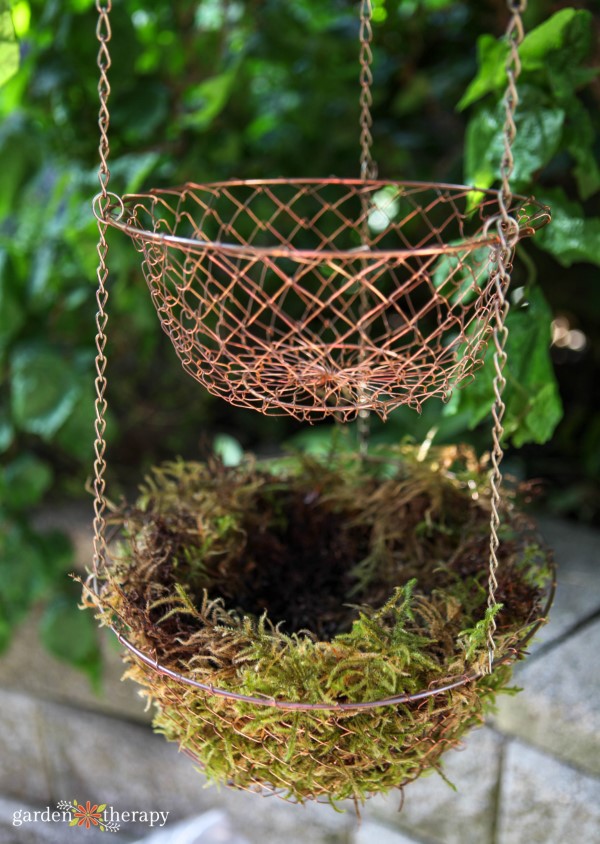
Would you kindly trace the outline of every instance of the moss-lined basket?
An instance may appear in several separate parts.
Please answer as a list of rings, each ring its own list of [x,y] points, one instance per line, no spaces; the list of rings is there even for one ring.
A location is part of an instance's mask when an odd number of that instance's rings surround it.
[[[246,789],[273,791],[289,799],[365,800],[370,794],[405,785],[427,770],[440,768],[440,756],[476,724],[510,680],[511,664],[523,655],[526,643],[545,618],[553,585],[553,564],[528,521],[507,503],[503,514],[496,608],[487,609],[489,507],[485,475],[472,452],[457,447],[431,450],[424,462],[413,447],[402,447],[365,460],[346,454],[317,459],[304,456],[260,463],[250,458],[236,468],[179,461],[156,468],[143,486],[138,502],[116,514],[124,535],[108,567],[87,583],[86,602],[129,643],[127,675],[141,684],[156,707],[154,727],[192,756],[210,780]],[[487,627],[493,614],[497,625],[495,670],[485,675]],[[349,706],[404,696],[404,702],[364,708]],[[254,701],[224,698],[221,693],[251,697]]]

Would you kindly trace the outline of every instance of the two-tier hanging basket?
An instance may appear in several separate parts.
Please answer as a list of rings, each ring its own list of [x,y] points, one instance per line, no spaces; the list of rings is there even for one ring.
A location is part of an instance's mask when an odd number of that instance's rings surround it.
[[[378,180],[370,153],[370,1],[361,1],[361,179],[237,181],[181,187],[121,198],[108,191],[110,0],[99,0],[100,192],[93,207],[99,222],[97,317],[94,560],[84,597],[127,648],[128,674],[142,684],[156,708],[155,726],[196,761],[210,779],[247,789],[271,791],[296,801],[355,799],[403,785],[440,764],[440,756],[480,720],[547,614],[554,586],[552,562],[528,521],[500,496],[507,294],[515,244],[549,221],[549,209],[510,191],[522,1],[509,3],[506,117],[500,191],[480,191],[470,187]],[[392,449],[381,455],[366,454],[363,424],[360,456],[340,452],[322,460],[300,458],[264,464],[248,459],[237,468],[176,462],[155,469],[137,503],[114,516],[122,536],[115,551],[106,541],[105,455],[108,225],[126,232],[142,255],[142,268],[161,322],[186,370],[209,390],[233,404],[310,421],[329,416],[343,421],[377,412],[382,418],[401,403],[417,408],[430,396],[448,397],[452,388],[475,373],[490,338],[493,342],[493,444],[488,472],[467,449]]]

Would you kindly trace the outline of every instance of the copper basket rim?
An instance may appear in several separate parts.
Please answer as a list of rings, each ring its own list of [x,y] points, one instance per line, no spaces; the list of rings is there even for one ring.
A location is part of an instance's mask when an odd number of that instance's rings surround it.
[[[308,249],[289,246],[264,246],[187,238],[150,230],[130,224],[135,215],[125,216],[132,206],[145,200],[154,203],[163,196],[183,197],[188,191],[205,190],[216,192],[221,190],[242,187],[264,188],[286,186],[320,186],[365,187],[371,189],[395,187],[442,192],[446,191],[482,194],[490,199],[500,199],[500,190],[466,185],[438,182],[348,178],[301,178],[235,179],[201,183],[187,182],[177,186],[152,189],[146,192],[126,194],[122,197],[108,192],[109,203],[102,209],[103,196],[99,193],[93,200],[94,215],[100,220],[134,238],[150,243],[169,246],[187,251],[211,251],[238,256],[284,258],[311,263],[343,258],[389,260],[418,256],[445,255],[497,245],[500,239],[492,224],[501,221],[500,204],[497,213],[482,221],[481,234],[456,243],[438,244],[422,247],[405,247],[397,249],[380,249],[362,245],[352,249]],[[533,197],[514,193],[513,202],[518,207],[526,204],[535,208],[533,216],[528,215],[526,224],[518,221],[518,239],[529,237],[549,223],[551,218],[550,208]]]

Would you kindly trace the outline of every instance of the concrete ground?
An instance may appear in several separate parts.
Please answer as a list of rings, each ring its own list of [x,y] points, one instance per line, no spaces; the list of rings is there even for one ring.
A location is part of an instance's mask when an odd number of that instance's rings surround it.
[[[104,641],[107,667],[103,697],[93,695],[84,677],[43,653],[38,643],[34,617],[26,623],[0,662],[0,844],[62,844],[69,840],[136,842],[147,844],[571,844],[600,844],[600,711],[595,703],[600,687],[600,534],[556,521],[543,521],[542,530],[556,554],[559,570],[559,588],[549,624],[543,629],[528,658],[516,668],[516,682],[525,690],[515,697],[502,696],[498,711],[485,727],[468,735],[461,751],[451,751],[445,758],[445,773],[458,789],[454,791],[436,774],[407,786],[402,809],[397,794],[372,799],[364,809],[360,826],[351,810],[340,815],[325,805],[292,806],[277,800],[206,787],[188,759],[150,730],[149,717],[133,683],[120,682],[121,662],[113,639]],[[70,829],[63,823],[14,821],[71,799],[107,804],[116,811],[169,811],[165,826],[126,822],[110,837],[98,830]],[[88,512],[56,511],[49,517],[53,525],[64,523],[74,536],[81,561],[89,559]]]

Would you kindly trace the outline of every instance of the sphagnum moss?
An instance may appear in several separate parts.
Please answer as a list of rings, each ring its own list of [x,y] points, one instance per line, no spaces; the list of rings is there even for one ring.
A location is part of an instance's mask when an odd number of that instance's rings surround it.
[[[168,668],[194,680],[253,697],[310,703],[373,701],[444,685],[468,672],[480,671],[488,657],[485,643],[490,614],[496,615],[498,656],[521,657],[523,638],[541,616],[544,595],[552,578],[552,564],[527,521],[508,504],[503,515],[497,607],[486,613],[489,518],[485,479],[471,451],[453,448],[430,451],[427,462],[418,461],[415,450],[404,446],[363,462],[347,454],[320,460],[304,456],[262,465],[250,459],[236,469],[179,461],[158,466],[143,486],[138,502],[117,514],[125,537],[102,578],[101,596],[87,595],[103,622],[122,628],[130,642]],[[131,657],[127,675],[143,685],[156,707],[155,728],[183,748],[213,781],[251,790],[270,789],[290,799],[364,800],[370,794],[405,785],[427,769],[439,768],[441,754],[478,723],[510,679],[510,664],[498,664],[492,674],[427,699],[357,711],[285,711],[217,697],[158,673]]]

